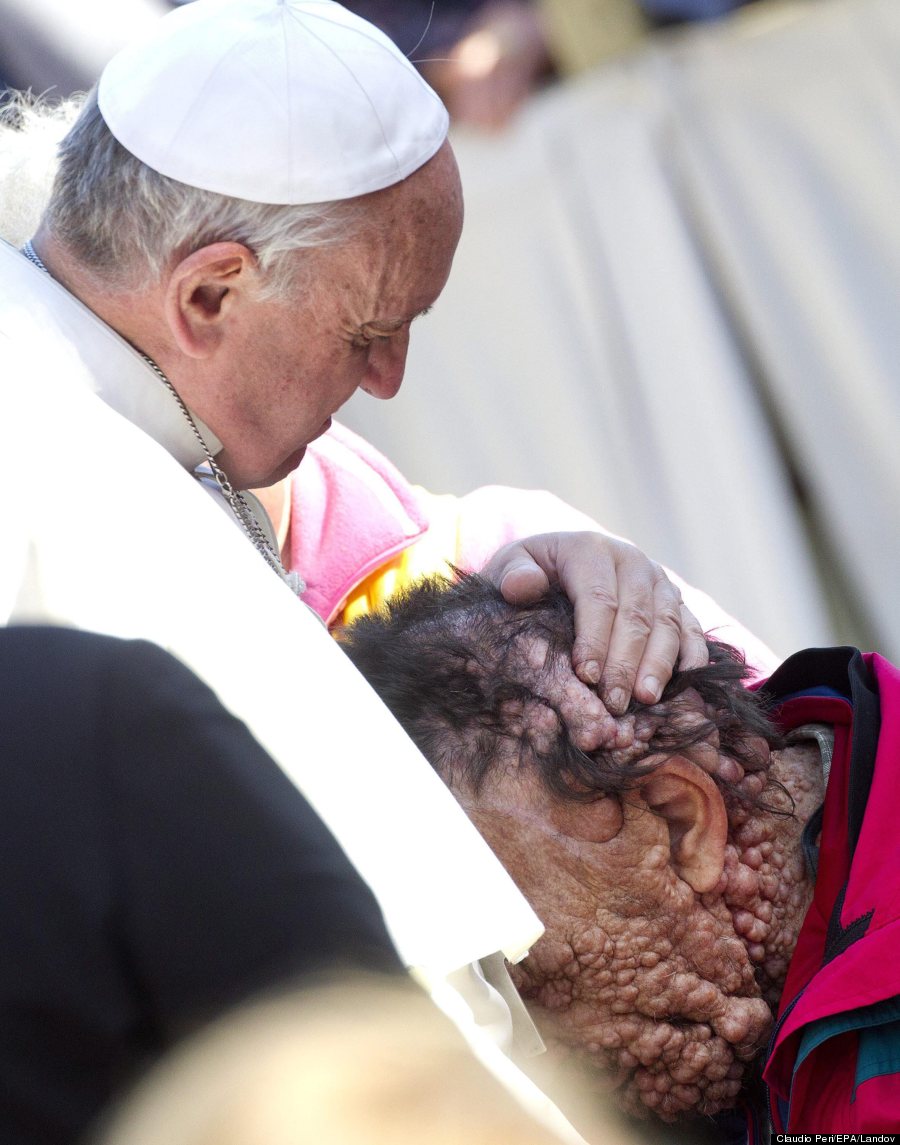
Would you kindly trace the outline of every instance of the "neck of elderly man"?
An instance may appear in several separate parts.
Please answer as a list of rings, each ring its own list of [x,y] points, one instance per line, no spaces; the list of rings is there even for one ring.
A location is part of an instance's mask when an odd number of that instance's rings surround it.
[[[328,429],[331,416],[358,388],[382,400],[395,396],[402,382],[411,322],[432,306],[447,280],[462,224],[462,194],[454,156],[447,141],[429,161],[400,183],[341,204],[347,232],[337,241],[281,254],[276,284],[274,264],[264,268],[251,248],[232,239],[166,252],[161,273],[154,274],[141,264],[120,268],[114,279],[89,267],[44,219],[34,239],[34,248],[54,277],[124,338],[159,365],[189,410],[211,428],[224,446],[216,458],[235,488],[269,485],[294,470],[308,443]]]

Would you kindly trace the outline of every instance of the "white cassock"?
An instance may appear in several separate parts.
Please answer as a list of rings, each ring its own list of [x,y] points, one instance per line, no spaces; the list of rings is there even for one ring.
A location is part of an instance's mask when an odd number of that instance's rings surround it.
[[[247,725],[314,806],[376,895],[401,956],[444,996],[444,977],[500,950],[510,960],[520,960],[542,931],[541,923],[452,796],[311,611],[302,605],[190,473],[204,455],[175,400],[138,353],[60,285],[5,243],[0,245],[0,471],[7,498],[0,564],[0,623],[50,623],[155,642],[189,665]],[[200,425],[213,451],[221,445]]]

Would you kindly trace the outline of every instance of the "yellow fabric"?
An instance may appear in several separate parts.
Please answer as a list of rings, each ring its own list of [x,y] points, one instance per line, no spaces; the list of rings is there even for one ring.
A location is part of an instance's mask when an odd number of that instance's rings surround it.
[[[382,607],[393,594],[428,575],[449,573],[449,565],[458,561],[459,543],[459,518],[458,501],[452,497],[429,496],[429,526],[426,532],[409,547],[384,563],[365,578],[348,596],[343,609],[336,619],[335,625],[349,624],[361,616]]]
[[[538,0],[554,62],[564,75],[586,70],[638,47],[650,30],[649,24],[637,0]]]

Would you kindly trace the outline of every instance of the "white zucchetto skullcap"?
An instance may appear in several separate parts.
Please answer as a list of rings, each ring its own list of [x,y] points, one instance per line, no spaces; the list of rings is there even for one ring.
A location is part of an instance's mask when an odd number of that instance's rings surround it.
[[[159,173],[195,187],[256,202],[297,205],[349,198],[390,186],[406,178],[434,155],[446,137],[449,117],[441,101],[392,42],[376,28],[331,0],[196,0],[162,17],[147,36],[118,53],[104,69],[98,85],[98,107],[113,136],[132,154]]]

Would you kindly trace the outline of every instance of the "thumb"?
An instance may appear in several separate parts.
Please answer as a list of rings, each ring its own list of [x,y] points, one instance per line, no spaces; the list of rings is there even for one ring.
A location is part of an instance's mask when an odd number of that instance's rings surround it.
[[[510,561],[509,565],[499,571],[499,585],[501,593],[508,602],[515,605],[533,603],[546,593],[550,583],[546,574],[535,561],[527,557],[521,556]]]

